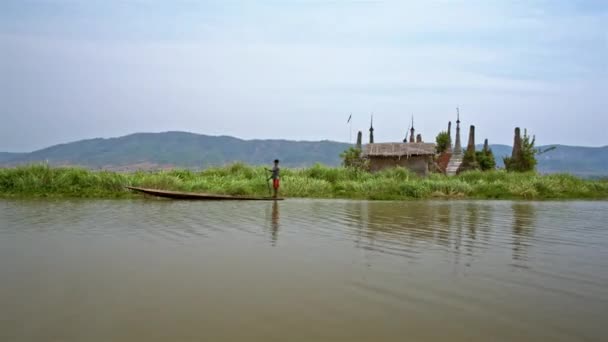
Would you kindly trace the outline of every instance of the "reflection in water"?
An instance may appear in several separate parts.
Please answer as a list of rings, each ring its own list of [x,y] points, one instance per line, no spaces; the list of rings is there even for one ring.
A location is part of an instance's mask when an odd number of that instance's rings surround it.
[[[266,212],[266,222],[264,229],[269,231],[270,237],[270,242],[272,246],[276,246],[278,242],[278,234],[280,226],[280,214],[279,205],[277,201],[272,201],[272,203],[267,203]]]
[[[446,202],[431,204],[424,202],[358,202],[348,203],[345,207],[344,220],[351,227],[356,228],[357,247],[389,254],[410,255],[422,245],[432,248],[441,248],[449,250],[453,256],[452,260],[454,264],[463,264],[470,266],[479,259],[487,248],[493,233],[492,229],[502,228],[503,217],[493,217],[496,211],[495,204],[474,202]],[[514,208],[514,222],[518,227],[512,231],[513,238],[519,246],[513,258],[521,257],[523,243],[522,236],[530,235],[534,207],[525,203],[516,203],[511,207]],[[399,246],[394,248],[388,248],[393,245]]]
[[[369,250],[395,254],[406,255],[419,244],[430,244],[450,250],[454,256],[453,263],[460,264],[462,256],[467,258],[465,265],[470,266],[486,249],[494,229],[503,228],[504,218],[493,218],[495,210],[492,203],[454,202],[446,202],[433,205],[423,202],[356,202],[346,205],[345,220],[351,227],[357,227],[357,246]],[[534,232],[535,206],[526,202],[515,202],[510,204],[512,213],[511,220],[512,260],[520,262],[516,266],[526,267],[528,243]],[[390,244],[399,243],[399,248],[379,248],[378,243]],[[503,234],[501,230],[498,234]]]
[[[477,230],[479,223],[479,205],[474,205],[471,203],[466,205],[466,211],[468,215],[468,236],[469,240],[473,241],[476,240],[477,236],[476,237]]]
[[[512,229],[513,233],[513,253],[512,257],[514,261],[527,261],[527,250],[529,247],[528,240],[533,235],[534,225],[535,210],[532,204],[525,202],[514,202],[511,207],[513,212],[513,225]],[[518,264],[518,266],[526,266],[522,265]]]
[[[406,255],[419,244],[434,245],[452,249],[457,255],[462,243],[463,209],[453,210],[454,205],[447,202],[431,206],[423,202],[355,202],[346,206],[346,219],[351,227],[357,227],[358,247],[388,253]],[[477,221],[475,210],[471,210],[467,213],[476,217],[469,220],[469,237],[474,237]],[[400,246],[397,248],[386,248],[386,244]],[[374,247],[379,243],[383,244],[383,248]]]
[[[599,341],[605,339],[605,313],[608,306],[608,202],[413,201],[409,202],[294,200],[279,202],[97,201],[0,201],[0,341],[60,340],[65,341],[243,341],[300,340],[387,341]],[[277,247],[281,229],[281,249]]]
[[[450,237],[449,235],[451,223],[451,207],[452,207],[450,203],[445,202],[438,205],[436,215],[439,228],[437,230],[436,239],[436,243],[444,247],[448,247],[450,243]]]
[[[273,201],[272,205],[271,226],[271,241],[273,246],[276,246],[278,236],[279,224],[279,206],[278,201]]]
[[[484,247],[488,242],[491,226],[492,228],[493,211],[490,204],[478,203],[476,204],[472,203],[466,203],[466,219],[468,225],[466,247],[468,257],[475,257],[478,253],[482,252]]]

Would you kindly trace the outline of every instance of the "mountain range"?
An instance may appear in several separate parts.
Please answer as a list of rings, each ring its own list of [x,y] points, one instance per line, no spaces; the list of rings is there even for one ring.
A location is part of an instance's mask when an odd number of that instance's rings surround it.
[[[351,145],[345,143],[330,141],[251,140],[245,140],[227,136],[212,136],[183,132],[164,132],[162,133],[138,133],[115,138],[97,138],[56,145],[28,153],[18,153],[0,152],[0,166],[10,166],[38,162],[47,162],[52,165],[76,165],[94,169],[124,170],[145,169],[158,169],[176,167],[192,168],[197,169],[239,161],[255,165],[270,164],[273,159],[280,158],[283,165],[291,167],[303,167],[318,163],[333,166],[340,165],[340,153]],[[566,172],[589,177],[608,176],[608,146],[600,147],[583,147],[559,145],[539,146],[541,150],[554,146],[553,150],[538,155],[538,170],[543,173]],[[491,145],[499,166],[502,167],[502,157],[511,154],[511,147],[506,145]]]
[[[349,144],[327,141],[251,140],[244,140],[227,136],[211,136],[182,132],[164,132],[162,133],[138,133],[116,138],[97,138],[56,145],[29,153],[0,153],[0,165],[7,166],[44,161],[52,165],[76,165],[92,168],[115,169],[153,169],[174,167],[195,168],[202,168],[239,161],[254,165],[269,164],[276,158],[280,158],[283,165],[294,167],[311,165],[317,162],[328,165],[339,165],[339,154],[347,148]]]

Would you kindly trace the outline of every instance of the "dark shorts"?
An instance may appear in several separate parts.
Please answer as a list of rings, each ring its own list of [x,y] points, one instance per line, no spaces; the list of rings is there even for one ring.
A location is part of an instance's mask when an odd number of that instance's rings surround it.
[[[278,179],[273,179],[273,188],[278,189],[280,186],[280,180]]]

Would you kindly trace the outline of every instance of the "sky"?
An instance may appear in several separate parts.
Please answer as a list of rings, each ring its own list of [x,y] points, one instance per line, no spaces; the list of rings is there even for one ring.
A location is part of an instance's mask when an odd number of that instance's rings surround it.
[[[602,0],[465,0],[461,1],[331,0],[260,0],[256,1],[116,0],[1,0],[0,5],[0,151],[23,152],[81,139],[118,136],[138,132],[186,131],[212,135],[229,135],[247,139],[262,138],[350,141],[351,126],[345,122],[352,112],[352,138],[362,129],[367,142],[367,129],[373,112],[376,142],[402,141],[413,117],[414,127],[429,142],[456,117],[456,107],[460,108],[464,142],[469,125],[475,124],[478,143],[487,137],[491,143],[511,144],[514,127],[519,126],[536,135],[538,144],[563,144],[585,146],[608,146],[608,1]]]

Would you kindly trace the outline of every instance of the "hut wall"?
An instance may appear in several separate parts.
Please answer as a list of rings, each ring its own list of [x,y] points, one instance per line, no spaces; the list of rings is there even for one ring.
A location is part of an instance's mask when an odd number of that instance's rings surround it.
[[[427,156],[420,156],[400,157],[402,158],[394,157],[379,157],[371,156],[369,157],[370,163],[370,170],[374,172],[389,168],[400,167],[406,168],[420,175],[424,176],[428,175],[429,171],[429,166],[433,161],[431,156],[425,155]]]

